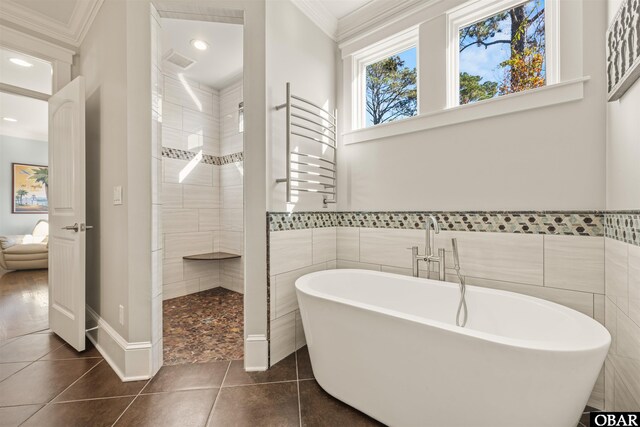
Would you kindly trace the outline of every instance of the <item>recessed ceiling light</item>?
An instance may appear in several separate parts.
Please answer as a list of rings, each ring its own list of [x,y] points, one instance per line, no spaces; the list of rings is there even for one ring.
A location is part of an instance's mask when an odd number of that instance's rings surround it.
[[[17,122],[18,120],[14,118],[10,117],[3,117],[3,120],[9,122]]]
[[[33,65],[33,64],[22,59],[18,58],[10,58],[10,62],[16,65],[23,67],[32,67]]]
[[[191,42],[192,46],[199,50],[203,51],[208,49],[208,43],[202,40],[196,39],[192,39]]]

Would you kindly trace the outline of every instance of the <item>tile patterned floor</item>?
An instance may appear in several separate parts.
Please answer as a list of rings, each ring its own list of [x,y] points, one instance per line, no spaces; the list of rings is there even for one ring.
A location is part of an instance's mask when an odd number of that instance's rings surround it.
[[[31,270],[4,272],[0,277],[0,341],[48,328],[48,270]]]
[[[220,360],[238,360],[243,358],[243,295],[223,288],[219,287],[208,290],[164,301],[163,306],[163,331],[164,365],[173,365],[185,363],[199,363]]]
[[[82,353],[76,353],[53,334],[39,333],[0,342],[0,426],[58,427],[141,426],[159,427],[298,426],[380,426],[378,422],[326,394],[314,380],[307,349],[303,348],[265,372],[244,372],[242,360],[211,362],[164,366],[152,380],[123,383],[93,347]]]

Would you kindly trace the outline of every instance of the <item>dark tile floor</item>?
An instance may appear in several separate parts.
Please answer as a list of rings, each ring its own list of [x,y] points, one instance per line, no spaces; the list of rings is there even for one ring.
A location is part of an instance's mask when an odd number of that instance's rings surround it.
[[[48,270],[31,270],[6,272],[0,276],[0,341],[4,341],[10,338],[30,333],[48,328]]]
[[[172,365],[186,363],[197,363],[221,360],[238,360],[243,358],[243,295],[223,288],[219,287],[208,290],[164,301],[163,306],[163,331],[164,365]]]
[[[320,388],[314,379],[306,347],[293,354],[266,372],[244,372],[242,360],[222,361],[163,366],[153,380],[123,383],[95,349],[88,342],[88,351],[78,354],[51,333],[37,333],[0,342],[0,427],[30,426],[34,427],[161,426],[359,426],[375,426],[380,424],[358,411],[331,397]]]

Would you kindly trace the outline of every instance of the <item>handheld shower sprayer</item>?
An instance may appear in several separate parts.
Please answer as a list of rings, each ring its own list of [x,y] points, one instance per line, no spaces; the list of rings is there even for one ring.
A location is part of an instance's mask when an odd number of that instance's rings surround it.
[[[456,325],[462,327],[466,325],[468,313],[467,308],[465,296],[466,289],[464,276],[460,272],[460,267],[458,247],[456,238],[452,238],[452,245],[454,261],[454,268],[459,279],[460,283],[460,299],[456,315]],[[462,313],[462,321],[461,318],[461,311]]]

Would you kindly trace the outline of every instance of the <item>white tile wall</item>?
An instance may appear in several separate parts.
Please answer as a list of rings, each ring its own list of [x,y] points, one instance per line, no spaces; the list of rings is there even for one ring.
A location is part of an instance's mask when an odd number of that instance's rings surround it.
[[[322,228],[312,229],[312,260],[313,264],[316,264],[336,259],[336,227],[330,227],[328,228]]]
[[[170,208],[180,208],[183,206],[182,187],[184,187],[180,184],[176,184],[163,182],[161,191],[162,197],[161,195],[162,206]]]
[[[220,251],[242,254],[244,245],[243,222],[243,162],[219,166],[220,195],[219,199],[220,213]],[[219,114],[219,155],[235,153],[243,150],[243,134],[239,132],[237,124],[238,110],[238,105],[242,98],[242,82],[239,80],[220,91]],[[221,262],[221,281],[223,287],[238,292],[244,293],[244,259],[235,259]],[[234,119],[236,126],[229,126]],[[239,139],[240,145],[236,144]]]
[[[163,180],[162,154],[162,98],[164,80],[160,67],[160,27],[158,14],[154,7],[150,5],[151,15],[150,19],[151,37],[151,82],[152,86],[151,99],[152,112],[151,135],[151,174],[152,192],[151,196],[152,210],[151,225],[152,229],[151,256],[151,319],[152,331],[151,335],[152,351],[152,375],[156,373],[162,363],[162,315],[163,281],[163,241],[160,227],[162,226]]]
[[[199,225],[198,210],[194,209],[180,209],[163,207],[163,213],[162,218],[163,230],[165,234],[172,233],[194,232],[199,231]]]
[[[312,272],[336,268],[336,237],[337,233],[335,228],[325,228],[321,229],[293,230],[274,232],[270,233],[269,243],[270,267],[270,320],[270,361],[272,365],[283,359],[305,343],[304,334],[299,316],[297,300],[295,292],[295,280],[304,275]]]
[[[213,232],[194,232],[192,233],[166,233],[164,239],[166,248],[164,252],[165,258],[181,258],[188,255],[193,255],[211,252],[213,251]]]
[[[512,282],[543,286],[543,265],[544,255],[542,235],[506,233],[454,232],[444,231],[435,236],[436,248],[444,247],[447,251],[447,266],[454,267],[451,239],[456,238],[458,242],[461,270],[462,274],[479,278],[508,281]],[[405,257],[410,260],[409,256]]]
[[[220,209],[198,209],[198,229],[201,231],[219,231],[221,226],[220,221]]]
[[[636,324],[640,325],[640,246],[629,246],[628,251],[628,276],[629,298],[629,316]]]
[[[606,294],[624,313],[628,313],[629,307],[629,303],[628,298],[629,294],[628,281],[628,248],[631,246],[623,242],[611,239],[605,239],[605,260]]]
[[[360,262],[406,268],[411,268],[412,263],[411,258],[411,246],[420,246],[420,253],[424,252],[425,240],[425,232],[418,230],[378,229],[361,228],[359,245],[360,249]]]
[[[270,274],[275,275],[289,271],[295,270],[312,264],[312,229],[305,229],[303,230],[292,230],[288,231],[272,232],[270,236]]]
[[[544,267],[545,286],[556,287],[566,289],[571,289],[599,294],[604,294],[604,239],[600,237],[593,237],[557,236],[550,235],[544,237],[545,269]]]
[[[283,316],[271,320],[270,325],[270,365],[272,366],[295,351],[295,344],[296,334],[295,330],[296,322],[296,312],[291,312]]]
[[[183,207],[187,208],[206,209],[216,209],[220,207],[219,192],[219,187],[215,186],[206,187],[198,185],[182,185],[183,199]]]
[[[360,228],[356,227],[337,227],[337,259],[348,261],[360,261]]]
[[[624,411],[637,411],[640,407],[640,323],[637,315],[638,299],[640,292],[640,247],[605,238],[606,267],[605,324],[612,336],[612,342],[606,363],[605,378],[605,404],[607,410]]]

